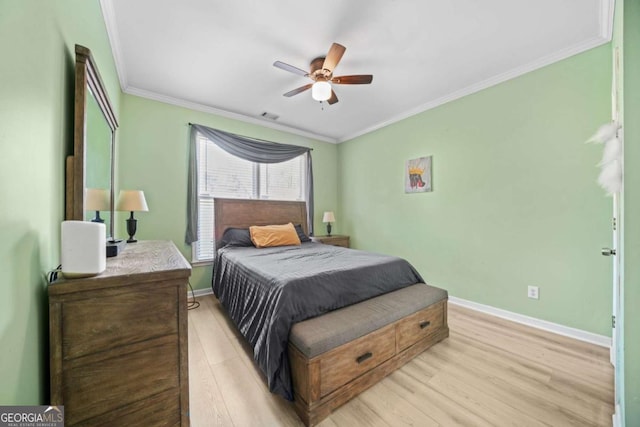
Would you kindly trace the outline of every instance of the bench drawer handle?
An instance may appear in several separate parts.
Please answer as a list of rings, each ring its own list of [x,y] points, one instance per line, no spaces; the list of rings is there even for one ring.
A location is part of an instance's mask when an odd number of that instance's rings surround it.
[[[372,357],[373,356],[371,352],[368,352],[356,358],[356,362],[359,364]]]
[[[423,329],[429,326],[430,325],[430,321],[424,321],[419,324],[420,328]]]

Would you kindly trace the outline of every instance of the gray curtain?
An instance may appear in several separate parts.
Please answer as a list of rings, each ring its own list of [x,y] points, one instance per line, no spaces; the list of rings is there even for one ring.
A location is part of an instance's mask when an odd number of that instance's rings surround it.
[[[198,185],[198,174],[197,170],[198,160],[198,153],[196,139],[196,131],[192,128],[190,133],[189,156],[188,177],[187,202],[187,225],[185,238],[185,242],[189,245],[198,240],[197,232],[198,216],[198,196],[199,192]]]
[[[242,136],[195,124],[191,124],[188,182],[187,228],[185,240],[188,245],[197,240],[198,206],[197,170],[198,161],[197,156],[196,134],[198,131],[219,147],[233,155],[252,162],[261,163],[278,163],[292,159],[306,153],[307,163],[307,175],[305,193],[307,208],[307,218],[310,235],[313,235],[313,178],[311,148],[278,143]]]

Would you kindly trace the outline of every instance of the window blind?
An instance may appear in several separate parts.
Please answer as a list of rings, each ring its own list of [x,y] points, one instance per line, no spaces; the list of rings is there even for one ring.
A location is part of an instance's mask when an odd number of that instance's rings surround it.
[[[281,163],[256,163],[241,159],[223,150],[200,134],[197,139],[198,159],[198,206],[199,218],[197,230],[198,239],[193,245],[193,257],[195,262],[212,260],[214,256],[214,197],[253,199],[283,200],[304,201],[304,191],[306,183],[306,163],[305,154]]]

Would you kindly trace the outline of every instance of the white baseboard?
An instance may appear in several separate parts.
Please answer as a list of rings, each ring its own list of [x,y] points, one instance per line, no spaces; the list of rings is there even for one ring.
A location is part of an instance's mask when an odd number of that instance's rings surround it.
[[[213,294],[213,291],[211,287],[203,289],[197,289],[192,292],[188,290],[188,294],[190,298],[198,297]]]
[[[612,341],[610,337],[605,336],[562,325],[542,320],[486,305],[451,296],[449,296],[449,302],[453,304],[522,324],[585,342],[608,348],[611,347]]]

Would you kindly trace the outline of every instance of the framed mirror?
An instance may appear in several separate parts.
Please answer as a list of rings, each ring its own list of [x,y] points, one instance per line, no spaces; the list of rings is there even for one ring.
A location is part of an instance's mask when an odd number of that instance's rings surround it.
[[[94,60],[89,49],[79,45],[75,45],[75,88],[74,111],[74,144],[73,155],[67,157],[66,174],[66,209],[65,220],[104,220],[107,232],[107,240],[113,237],[114,187],[114,169],[115,133],[118,123],[112,106]]]

